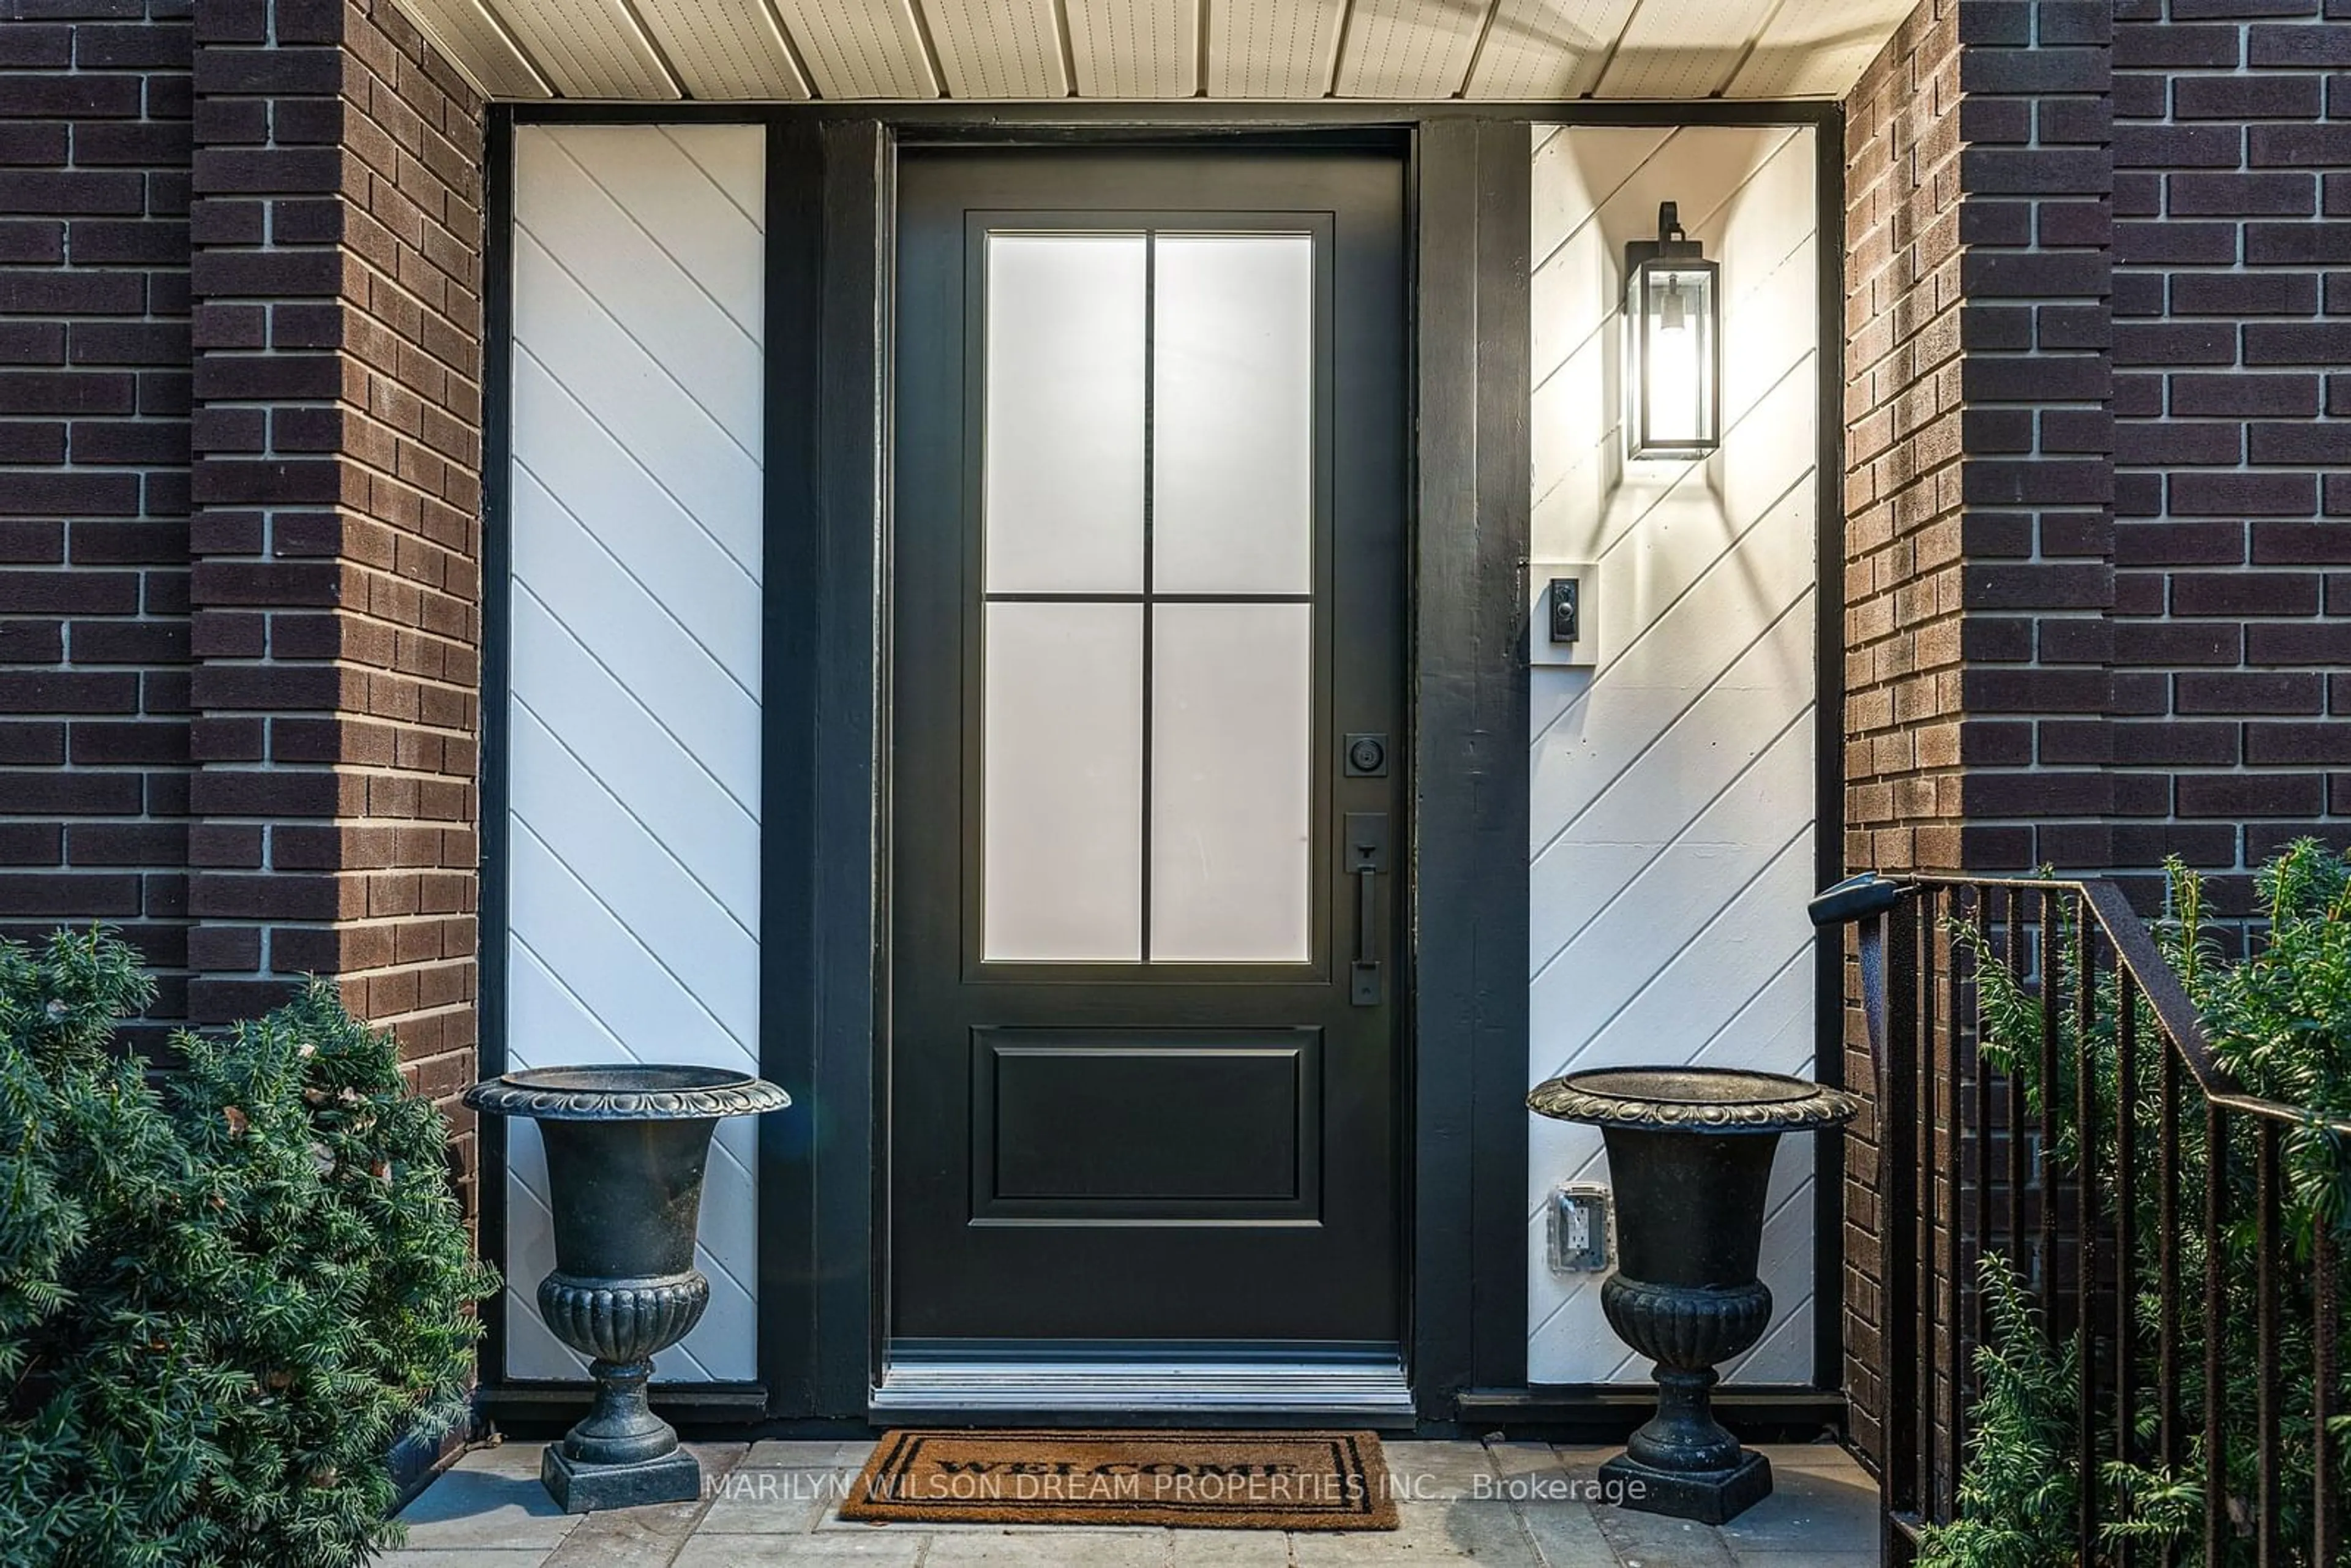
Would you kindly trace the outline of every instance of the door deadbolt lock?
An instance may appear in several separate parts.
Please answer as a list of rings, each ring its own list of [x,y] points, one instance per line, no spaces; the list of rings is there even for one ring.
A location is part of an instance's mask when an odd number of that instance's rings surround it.
[[[1385,736],[1372,734],[1351,734],[1345,737],[1344,773],[1347,777],[1381,778],[1387,774],[1387,744]]]

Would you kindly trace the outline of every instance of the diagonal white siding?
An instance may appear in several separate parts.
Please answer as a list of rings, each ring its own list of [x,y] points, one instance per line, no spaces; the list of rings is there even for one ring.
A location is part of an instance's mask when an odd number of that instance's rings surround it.
[[[1533,559],[1598,563],[1599,667],[1532,672],[1530,1083],[1572,1069],[1670,1061],[1809,1073],[1813,1048],[1813,936],[1802,909],[1813,876],[1817,344],[1812,132],[1781,128],[1538,128],[1533,169]],[[1723,449],[1706,463],[1625,465],[1620,458],[1617,311],[1625,242],[1653,235],[1658,202],[1670,199],[1723,269]],[[1610,1332],[1598,1306],[1600,1275],[1554,1277],[1546,1267],[1543,1198],[1560,1181],[1609,1179],[1596,1131],[1531,1118],[1529,1209],[1530,1378],[1537,1384],[1643,1380],[1649,1372]],[[1812,1139],[1788,1139],[1775,1170],[1762,1258],[1777,1315],[1761,1345],[1723,1375],[1753,1382],[1809,1382],[1812,1369]]]
[[[757,1068],[758,1019],[763,267],[762,131],[754,126],[517,127],[512,380],[510,694],[504,720],[510,750],[507,1058],[515,1068],[628,1059]],[[739,1120],[722,1124],[708,1172],[697,1264],[712,1281],[711,1308],[693,1336],[656,1362],[663,1379],[747,1379],[756,1375],[756,1130]],[[585,1369],[539,1322],[535,1287],[553,1264],[542,1152],[532,1124],[513,1123],[507,1178],[507,1375],[577,1379]]]

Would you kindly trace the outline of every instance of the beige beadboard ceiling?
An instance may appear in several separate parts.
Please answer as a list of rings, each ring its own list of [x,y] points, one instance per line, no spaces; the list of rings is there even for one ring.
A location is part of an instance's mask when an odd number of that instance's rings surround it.
[[[1852,85],[1914,0],[398,0],[405,12],[492,98],[659,101],[697,99],[1240,99],[1488,100],[1759,99],[1837,96]]]

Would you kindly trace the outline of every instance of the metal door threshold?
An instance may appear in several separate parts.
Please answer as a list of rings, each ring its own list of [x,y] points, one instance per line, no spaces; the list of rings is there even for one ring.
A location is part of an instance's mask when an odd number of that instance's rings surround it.
[[[1062,1425],[1082,1417],[1131,1424],[1199,1425],[1213,1420],[1249,1425],[1345,1424],[1391,1428],[1413,1426],[1416,1415],[1401,1360],[1392,1347],[1367,1353],[1250,1348],[1238,1352],[1196,1345],[1147,1351],[1135,1347],[949,1347],[902,1342],[892,1346],[889,1368],[868,1401],[874,1420],[906,1425],[985,1420]]]

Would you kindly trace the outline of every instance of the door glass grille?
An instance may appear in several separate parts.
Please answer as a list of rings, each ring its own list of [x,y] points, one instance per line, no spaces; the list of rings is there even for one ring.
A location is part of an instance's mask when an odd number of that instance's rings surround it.
[[[1311,233],[1146,231],[1108,234],[992,231],[986,237],[982,397],[983,708],[981,955],[992,962],[1304,963],[1311,958],[1315,595],[1315,255]]]

